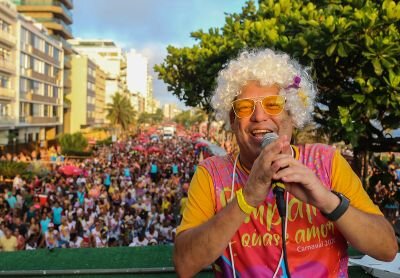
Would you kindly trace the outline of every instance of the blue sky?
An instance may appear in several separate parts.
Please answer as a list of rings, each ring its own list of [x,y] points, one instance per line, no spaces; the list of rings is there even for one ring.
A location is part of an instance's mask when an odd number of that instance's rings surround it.
[[[72,26],[74,37],[92,39],[112,39],[121,47],[125,49],[134,48],[149,58],[149,72],[154,76],[154,96],[163,103],[179,102],[170,92],[168,92],[164,83],[158,80],[152,69],[153,65],[162,61],[166,54],[166,46],[171,45],[179,47],[190,46],[196,43],[190,37],[190,32],[201,29],[207,30],[211,27],[222,27],[225,20],[225,13],[240,12],[246,0],[74,0],[73,16],[74,22]]]

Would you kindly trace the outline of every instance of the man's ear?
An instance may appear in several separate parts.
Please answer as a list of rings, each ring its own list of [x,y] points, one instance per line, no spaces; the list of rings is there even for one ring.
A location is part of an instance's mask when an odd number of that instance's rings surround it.
[[[234,109],[231,109],[229,114],[230,124],[231,128],[233,126],[235,118],[235,114],[233,110]]]

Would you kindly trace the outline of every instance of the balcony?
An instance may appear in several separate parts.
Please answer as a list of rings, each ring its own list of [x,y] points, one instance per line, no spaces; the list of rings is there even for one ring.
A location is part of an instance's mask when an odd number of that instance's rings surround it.
[[[48,83],[57,84],[57,79],[54,77],[49,76],[32,70],[30,76],[31,77],[40,80],[48,82]]]
[[[36,48],[32,47],[32,54],[33,54],[41,58],[46,61],[56,65],[60,66],[60,62],[55,59],[47,54]]]
[[[56,104],[60,104],[60,100],[58,98],[54,98],[52,97],[35,94],[33,92],[29,92],[24,95],[23,96],[24,99],[27,100],[39,102],[46,103]]]
[[[33,49],[32,45],[25,43],[23,44],[22,45],[21,49],[26,52],[30,54],[32,53],[32,47]]]
[[[73,19],[72,12],[62,3],[60,3],[64,1],[52,0],[20,0],[20,4],[17,8],[18,12],[27,12],[25,13],[34,12],[49,12],[63,17],[67,23],[71,24],[73,22],[72,17]]]
[[[50,20],[52,21],[42,21],[41,23],[47,28],[51,30],[56,31],[62,34],[61,36],[67,38],[67,39],[71,39],[73,38],[72,34],[72,30],[71,27],[66,24],[61,20],[54,18]]]
[[[73,52],[72,46],[61,36],[59,35],[52,35],[50,36],[61,42],[62,44],[62,46],[64,50],[64,56],[74,53]]]
[[[7,88],[4,88],[0,87],[0,99],[2,99],[11,100],[15,98],[15,91],[11,89]]]
[[[0,126],[8,126],[15,125],[15,119],[16,121],[15,117],[7,115],[0,115]]]
[[[70,78],[64,78],[64,80],[63,87],[66,88],[71,88],[72,85],[71,80]]]
[[[8,1],[1,1],[3,2],[1,6],[0,4],[0,13],[4,14],[9,16],[10,18],[15,19],[17,18],[17,14],[18,14],[14,7],[10,6],[11,5],[6,2]]]
[[[20,123],[33,124],[55,124],[59,122],[59,117],[51,117],[33,116],[21,116],[20,119]]]
[[[16,64],[9,61],[8,60],[0,59],[0,71],[7,72],[5,73],[13,74],[13,76],[16,72]]]
[[[66,7],[70,9],[73,9],[73,0],[61,0],[61,2],[63,2]]]
[[[3,32],[0,28],[0,42],[1,42],[6,45],[10,47],[14,47],[16,44],[16,37],[14,35],[4,31]]]
[[[64,68],[69,69],[71,69],[72,68],[71,57],[70,55],[65,55],[64,58]]]

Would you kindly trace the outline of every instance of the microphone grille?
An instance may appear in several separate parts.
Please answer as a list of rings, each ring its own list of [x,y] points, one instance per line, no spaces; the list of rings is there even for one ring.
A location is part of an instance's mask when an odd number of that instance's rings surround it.
[[[261,146],[263,148],[278,139],[278,135],[276,133],[270,132],[272,133],[267,133],[263,136]]]

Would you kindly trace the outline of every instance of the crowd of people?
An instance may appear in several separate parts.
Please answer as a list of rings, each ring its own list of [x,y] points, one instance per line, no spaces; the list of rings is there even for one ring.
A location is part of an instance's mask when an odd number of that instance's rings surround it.
[[[400,167],[396,160],[394,156],[391,156],[389,161],[383,166],[375,163],[371,163],[370,171],[368,176],[369,188],[370,189],[369,193],[374,203],[378,205],[383,213],[384,213],[386,218],[393,223],[400,220]]]
[[[176,228],[179,223],[186,199],[189,182],[201,155],[195,141],[189,138],[177,138],[170,140],[149,140],[149,136],[141,136],[107,146],[96,147],[92,157],[82,160],[65,159],[62,163],[48,163],[50,173],[43,177],[24,178],[18,175],[12,180],[12,185],[2,185],[0,193],[0,246],[3,251],[23,250],[65,248],[157,245],[173,243]],[[26,161],[38,159],[24,156]]]

